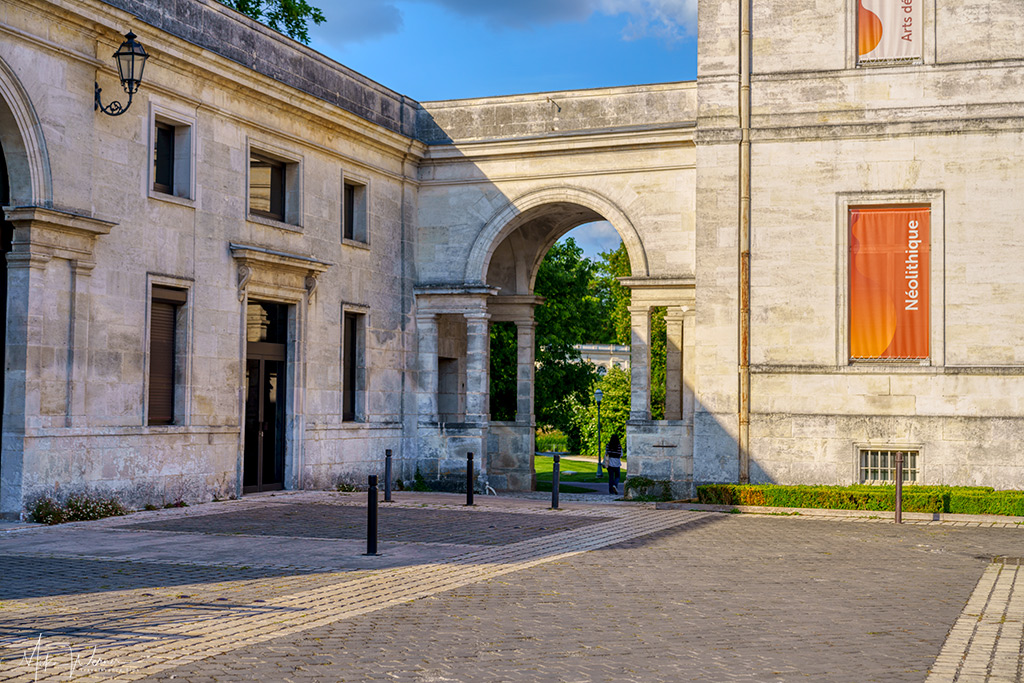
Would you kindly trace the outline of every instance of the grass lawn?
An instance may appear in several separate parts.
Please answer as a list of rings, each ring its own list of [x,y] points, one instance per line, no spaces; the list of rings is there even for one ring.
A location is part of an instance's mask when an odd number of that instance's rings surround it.
[[[563,457],[560,461],[560,490],[566,490],[561,484],[569,482],[586,482],[607,481],[607,473],[600,479],[596,478],[597,463],[592,461],[574,460],[569,460]],[[552,457],[537,455],[535,459],[535,468],[539,490],[542,481],[550,484],[552,479],[553,461]],[[623,471],[627,460],[623,458]],[[567,472],[574,472],[574,474],[567,474]]]

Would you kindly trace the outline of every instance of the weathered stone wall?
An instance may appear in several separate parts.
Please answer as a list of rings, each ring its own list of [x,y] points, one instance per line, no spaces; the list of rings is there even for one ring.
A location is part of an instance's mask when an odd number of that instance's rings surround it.
[[[1024,323],[1018,313],[1024,282],[1017,274],[1021,252],[1013,236],[1024,217],[1024,204],[1019,199],[1024,81],[1021,43],[992,37],[1019,33],[1024,13],[1015,1],[947,6],[924,3],[925,53],[918,64],[856,69],[850,13],[857,3],[836,1],[813,6],[792,2],[754,3],[752,76],[751,391],[751,480],[787,483],[850,483],[856,476],[857,446],[920,446],[924,483],[975,484],[1020,488],[1023,484],[1018,444],[1024,418],[1020,397],[1024,394]],[[702,55],[699,77],[697,323],[699,382],[694,474],[696,481],[730,481],[737,477],[739,186],[737,68],[713,55]],[[865,203],[930,205],[932,211],[931,358],[924,364],[850,364],[847,325],[848,207]],[[709,2],[701,4],[701,45],[732,45],[738,17]]]
[[[328,263],[312,294],[284,286],[291,275],[252,280],[248,295],[292,304],[287,487],[331,486],[341,479],[361,479],[382,467],[384,447],[402,458],[406,349],[411,348],[413,167],[405,155],[418,144],[395,131],[411,133],[411,103],[212,1],[171,5],[154,2],[83,2],[73,6],[6,2],[0,5],[0,20],[8,29],[0,56],[27,91],[46,139],[54,207],[72,214],[110,219],[114,226],[96,239],[85,271],[61,251],[33,268],[28,326],[36,325],[47,346],[32,348],[27,392],[9,391],[4,424],[3,512],[13,514],[33,495],[53,488],[122,490],[134,503],[237,495],[240,491],[243,302],[239,301],[239,267],[228,246],[232,242]],[[187,359],[176,426],[146,425],[149,286],[154,281],[189,289],[182,357]],[[294,225],[247,216],[248,147],[279,154],[298,165]],[[194,137],[194,189],[187,198],[150,192],[153,116],[188,122]],[[92,80],[99,79],[105,102],[121,96],[109,57],[130,24],[152,56],[130,111],[116,118],[92,112]],[[343,309],[364,315],[364,384],[357,422],[341,420],[341,326]],[[366,184],[369,239],[364,245],[340,239],[342,174]],[[221,54],[199,50],[216,35],[223,41]],[[25,248],[33,253],[54,253],[51,247],[31,241]],[[60,41],[51,41],[47,27],[60,25]],[[337,92],[316,92],[309,82]]]

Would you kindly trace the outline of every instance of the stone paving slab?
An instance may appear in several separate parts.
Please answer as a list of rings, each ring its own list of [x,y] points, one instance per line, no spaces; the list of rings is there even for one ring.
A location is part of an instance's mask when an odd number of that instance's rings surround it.
[[[489,497],[475,508],[460,507],[457,496],[410,496],[393,505],[407,526],[442,535],[439,512],[459,515],[444,523],[509,534],[509,543],[431,543],[390,542],[411,555],[403,562],[357,571],[361,541],[306,537],[347,512],[326,512],[317,506],[359,506],[359,496],[296,494],[3,534],[0,543],[0,680],[132,680],[677,681],[924,681],[931,666],[939,675],[950,661],[968,662],[944,681],[1000,683],[1020,667],[1016,578],[1004,587],[1016,564],[989,581],[993,557],[1024,558],[1024,535],[1006,529],[969,528],[942,523],[900,527],[877,520],[837,520],[656,510],[642,505],[570,505],[568,511],[548,511],[533,501]],[[262,515],[280,524],[282,510],[312,509],[328,521],[286,525],[289,535],[238,535],[228,530]],[[250,566],[239,562],[248,546],[259,541],[278,551],[272,559]],[[154,522],[191,524],[205,519],[207,532],[141,528]],[[307,543],[322,543],[331,570],[302,556]],[[104,539],[122,558],[87,556]],[[174,543],[146,541],[157,538],[179,541],[179,561],[152,558],[173,549]],[[193,557],[196,542],[210,542],[202,562]],[[974,595],[986,595],[980,622]],[[964,641],[960,624],[979,624]]]
[[[693,522],[496,578],[475,583],[287,637],[277,638],[158,674],[152,680],[289,681],[843,681],[924,681],[949,631],[994,555],[1024,549],[1024,536],[1000,529],[914,527],[782,517],[712,514]]]
[[[378,528],[380,541],[462,544],[489,546],[532,539],[552,533],[575,529],[606,521],[611,518],[559,515],[525,515],[518,513],[492,511],[487,516],[467,514],[460,510],[400,507],[381,505],[378,510]],[[262,536],[311,537],[326,539],[366,539],[367,514],[364,506],[304,503],[295,505],[270,507],[256,517],[245,511],[233,512],[200,517],[180,518],[126,525],[123,529]]]

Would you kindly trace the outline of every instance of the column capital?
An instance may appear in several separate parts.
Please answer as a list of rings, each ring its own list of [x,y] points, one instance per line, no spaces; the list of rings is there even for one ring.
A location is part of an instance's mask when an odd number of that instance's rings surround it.
[[[467,321],[477,320],[478,321],[486,321],[491,318],[491,314],[485,311],[470,311],[463,314]]]
[[[630,305],[628,309],[632,316],[633,315],[649,314],[653,307],[649,305],[645,304],[639,305]]]

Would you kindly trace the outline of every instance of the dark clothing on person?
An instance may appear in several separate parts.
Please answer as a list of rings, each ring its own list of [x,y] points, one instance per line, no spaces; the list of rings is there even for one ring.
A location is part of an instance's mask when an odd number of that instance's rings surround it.
[[[618,484],[620,480],[622,451],[619,438],[617,434],[613,434],[606,448],[605,458],[609,479],[609,494],[618,494]]]

